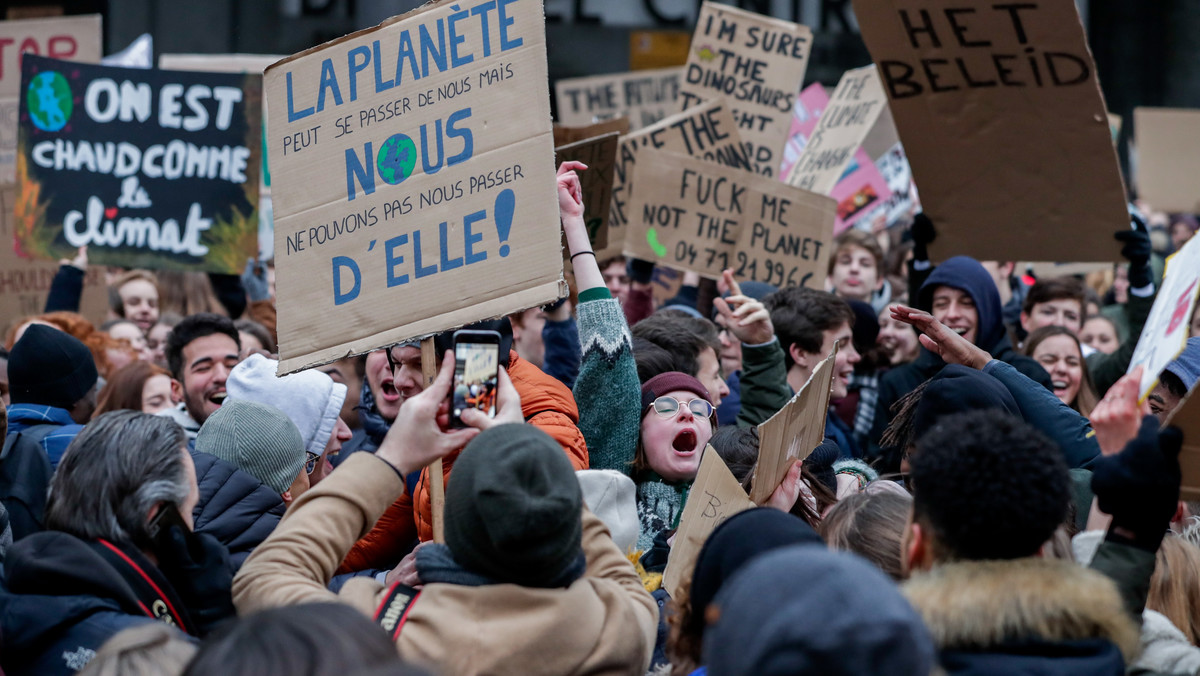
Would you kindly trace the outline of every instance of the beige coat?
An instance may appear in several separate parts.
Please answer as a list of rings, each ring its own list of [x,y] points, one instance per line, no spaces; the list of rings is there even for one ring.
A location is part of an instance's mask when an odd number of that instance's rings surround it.
[[[644,589],[635,570],[614,545],[603,522],[584,509],[582,542],[588,565],[584,576],[566,589],[538,589],[509,584],[474,587],[429,583],[412,606],[396,646],[403,659],[429,667],[446,676],[474,674],[502,675],[642,674],[650,663],[656,635],[658,615],[656,602]],[[336,596],[325,585],[356,540],[362,537],[405,488],[400,476],[378,457],[359,452],[293,504],[273,534],[254,551],[234,580],[233,595],[239,614],[300,603],[337,600],[354,606],[372,618],[386,595],[382,584],[370,578],[352,578]]]

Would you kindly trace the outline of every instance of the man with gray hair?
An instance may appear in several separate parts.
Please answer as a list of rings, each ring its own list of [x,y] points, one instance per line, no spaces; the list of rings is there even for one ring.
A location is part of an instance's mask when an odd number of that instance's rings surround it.
[[[129,627],[161,620],[192,637],[202,637],[234,613],[230,590],[231,576],[226,549],[211,536],[193,533],[192,509],[199,498],[194,467],[183,429],[169,419],[127,410],[110,412],[89,423],[68,447],[51,482],[44,531],[21,539],[9,552],[0,589],[0,630],[5,644],[0,663],[5,674],[69,675],[82,668],[108,638]]]

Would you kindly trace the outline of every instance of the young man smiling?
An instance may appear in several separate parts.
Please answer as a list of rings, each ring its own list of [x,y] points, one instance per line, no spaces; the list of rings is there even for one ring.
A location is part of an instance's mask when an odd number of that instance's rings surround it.
[[[209,313],[200,313],[187,317],[174,328],[168,338],[166,351],[169,368],[173,376],[181,385],[183,402],[179,406],[160,413],[178,422],[187,432],[189,439],[194,439],[204,421],[222,405],[226,395],[225,384],[230,372],[239,362],[240,349],[239,334],[232,321],[226,317]]]

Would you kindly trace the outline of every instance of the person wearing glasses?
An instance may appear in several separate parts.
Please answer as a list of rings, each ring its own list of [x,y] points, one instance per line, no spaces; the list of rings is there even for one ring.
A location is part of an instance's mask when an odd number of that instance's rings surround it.
[[[570,251],[579,293],[578,324],[583,357],[573,392],[580,407],[580,428],[587,442],[592,468],[619,470],[635,481],[640,528],[637,549],[649,550],[659,532],[677,527],[686,496],[699,468],[701,456],[717,424],[709,390],[693,376],[675,371],[658,374],[642,385],[639,380],[630,331],[619,302],[612,297],[597,262],[584,224],[581,192],[576,171],[588,168],[580,162],[564,162],[558,169],[558,195],[563,228]]]

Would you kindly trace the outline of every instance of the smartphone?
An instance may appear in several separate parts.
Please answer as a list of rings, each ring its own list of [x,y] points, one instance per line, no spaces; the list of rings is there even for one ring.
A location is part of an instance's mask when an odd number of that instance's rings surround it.
[[[165,537],[171,526],[177,525],[181,528],[185,535],[190,532],[190,528],[185,523],[177,507],[172,503],[163,503],[159,510],[148,526],[149,535],[156,548]]]
[[[500,333],[494,331],[462,330],[454,333],[455,372],[451,395],[450,426],[457,428],[465,427],[460,417],[463,411],[473,408],[492,418],[495,414],[499,366]]]

